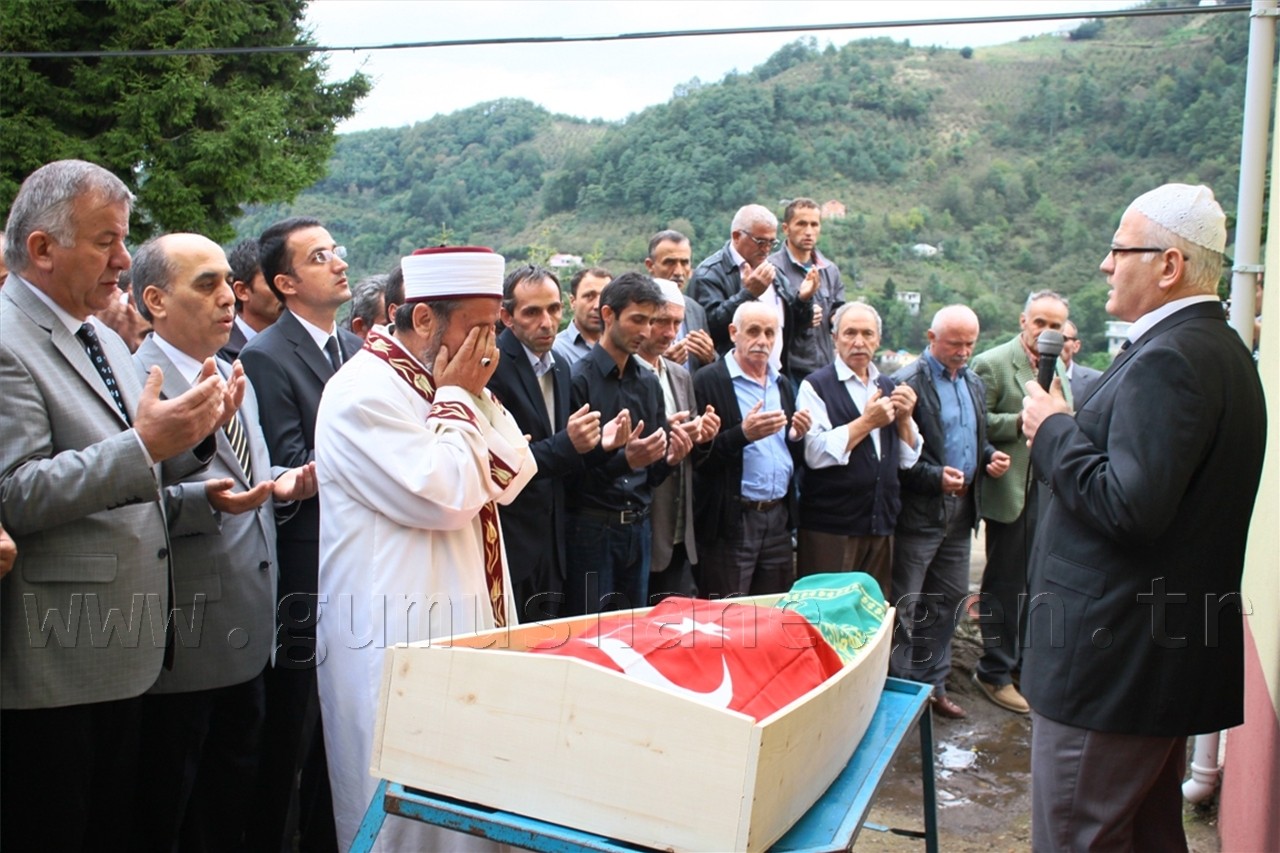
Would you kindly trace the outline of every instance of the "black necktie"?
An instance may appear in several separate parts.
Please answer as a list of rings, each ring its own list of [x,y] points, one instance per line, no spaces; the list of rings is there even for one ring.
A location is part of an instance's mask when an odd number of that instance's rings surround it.
[[[247,481],[252,482],[252,466],[247,441],[247,437],[237,414],[225,425],[224,429],[229,443],[245,475]]]
[[[102,379],[114,401],[128,423],[129,418],[112,369],[105,356],[93,326],[85,322],[76,333],[78,338],[82,341],[93,364]]]
[[[336,336],[330,336],[327,341],[324,348],[328,356],[328,358],[335,372],[342,366],[342,358],[338,343]]]

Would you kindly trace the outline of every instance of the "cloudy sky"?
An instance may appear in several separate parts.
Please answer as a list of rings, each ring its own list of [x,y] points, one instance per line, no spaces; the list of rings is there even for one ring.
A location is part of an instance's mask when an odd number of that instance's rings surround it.
[[[500,97],[523,97],[556,112],[586,118],[617,120],[670,98],[673,87],[695,77],[714,83],[731,70],[749,71],[785,44],[808,33],[684,37],[625,42],[453,47],[380,51],[358,50],[327,54],[331,77],[344,77],[359,69],[374,77],[375,89],[362,103],[358,114],[338,129],[343,132],[409,124]],[[1044,13],[1088,13],[1133,6],[1125,0],[888,0],[809,0],[800,3],[775,0],[350,0],[313,0],[306,17],[318,44],[326,46],[361,46],[462,39],[595,35],[718,28],[920,20]],[[917,45],[982,46],[1013,41],[1022,36],[1075,27],[1079,20],[813,32],[820,46],[885,35]]]

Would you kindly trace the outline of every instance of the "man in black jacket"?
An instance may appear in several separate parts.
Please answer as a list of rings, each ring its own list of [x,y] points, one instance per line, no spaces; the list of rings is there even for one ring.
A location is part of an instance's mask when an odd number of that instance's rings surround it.
[[[600,414],[586,405],[570,413],[570,369],[552,350],[563,307],[558,279],[547,269],[526,265],[506,275],[500,318],[507,328],[496,340],[502,355],[488,385],[530,440],[530,448],[538,467],[537,474],[510,504],[503,507],[500,517],[515,601],[521,622],[557,616],[562,608],[565,573],[565,476],[582,469],[582,456],[596,446],[600,437]]]
[[[296,514],[278,528],[279,603],[276,656],[267,677],[267,709],[255,812],[248,823],[251,846],[286,847],[295,819],[301,827],[303,849],[322,851],[337,848],[316,688],[316,621],[319,617],[318,583],[320,502],[318,496],[300,502]],[[278,320],[246,344],[239,357],[262,403],[259,415],[273,465],[293,468],[314,461],[316,416],[325,383],[362,345],[360,338],[336,325],[337,310],[351,298],[344,251],[317,219],[294,217],[270,225],[258,239],[263,278],[285,307]],[[298,808],[291,806],[291,795],[299,769],[303,778]]]
[[[995,449],[986,439],[985,389],[980,378],[966,367],[979,334],[978,316],[965,305],[952,305],[937,311],[928,332],[929,347],[921,357],[894,374],[894,381],[911,387],[917,395],[913,416],[924,442],[920,457],[912,467],[900,472],[902,502],[895,533],[892,592],[898,608],[898,635],[891,667],[896,676],[934,685],[932,701],[935,713],[952,718],[965,718],[966,712],[946,695],[946,682],[951,662],[951,639],[957,619],[957,610],[967,592],[972,534],[977,525],[983,476],[1001,477],[1009,468],[1009,455]]]
[[[758,301],[770,308],[778,320],[778,335],[769,361],[774,370],[787,374],[787,344],[796,329],[812,327],[813,320],[812,297],[817,285],[816,279],[806,283],[798,293],[793,293],[767,256],[778,246],[776,216],[762,205],[751,204],[738,210],[732,222],[730,240],[719,250],[703,261],[694,272],[687,289],[687,296],[701,304],[706,310],[708,329],[719,353],[724,354],[733,346],[728,327],[738,307],[747,302]]]
[[[1266,443],[1265,400],[1249,350],[1225,322],[1217,293],[1226,239],[1225,215],[1207,187],[1170,183],[1138,197],[1125,212],[1100,267],[1110,288],[1106,312],[1131,324],[1127,344],[1073,416],[1056,380],[1051,394],[1029,381],[1022,416],[1035,474],[1051,488],[1030,557],[1028,610],[1022,688],[1032,710],[1032,838],[1034,850],[1093,849],[1186,850],[1180,791],[1186,756],[1186,735],[1231,728],[1243,721],[1244,647],[1240,586],[1245,549]]]
[[[697,578],[699,593],[704,597],[786,592],[794,580],[791,534],[797,514],[794,473],[801,463],[804,437],[812,423],[808,410],[796,411],[790,382],[771,367],[769,360],[778,331],[776,314],[766,305],[750,302],[738,306],[729,329],[736,347],[725,357],[699,371],[693,379],[698,408],[710,406],[720,415],[721,428],[706,456],[696,459],[695,522],[700,553]]]

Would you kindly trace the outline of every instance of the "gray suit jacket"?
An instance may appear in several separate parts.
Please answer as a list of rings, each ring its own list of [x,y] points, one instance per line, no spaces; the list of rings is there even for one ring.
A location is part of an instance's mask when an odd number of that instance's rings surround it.
[[[1101,371],[1073,362],[1070,379],[1070,389],[1073,401],[1077,404],[1085,399],[1095,383],[1102,375]]]
[[[242,683],[257,675],[267,664],[273,644],[276,582],[275,552],[276,526],[271,499],[255,511],[237,515],[221,515],[221,532],[173,536],[171,549],[174,581],[174,608],[179,608],[173,670],[162,672],[151,693],[170,693],[212,689]],[[206,478],[233,478],[237,493],[286,469],[273,470],[259,423],[257,401],[250,384],[238,415],[246,433],[254,482],[248,482],[223,431],[216,432],[216,453],[207,471],[180,484],[180,488],[203,491]],[[175,398],[190,387],[152,337],[146,339],[133,358],[140,377],[144,377],[152,365],[160,365],[165,375],[163,394]],[[230,365],[219,363],[222,374],[229,375]]]
[[[116,406],[80,342],[22,280],[11,274],[0,294],[0,452],[0,521],[16,542],[20,553],[13,569],[0,584],[0,702],[5,709],[46,708],[122,699],[140,695],[154,683],[163,665],[169,594],[169,545],[166,516],[175,519],[174,530],[210,529],[214,518],[205,500],[183,513],[183,491],[161,489],[162,478],[186,476],[202,465],[192,452],[152,467],[137,437]],[[135,413],[141,391],[126,345],[113,331],[94,323],[128,411]]]
[[[691,298],[685,300],[685,318],[684,322],[687,332],[701,330],[710,334],[705,310],[701,304]],[[699,359],[690,353],[684,365],[690,376],[705,364]]]
[[[654,571],[665,570],[670,562],[674,544],[677,489],[683,491],[684,543],[689,561],[695,565],[698,561],[694,533],[693,472],[693,457],[691,453],[669,477],[653,489],[651,508],[651,524],[652,540],[651,565]],[[663,357],[671,382],[678,411],[687,411],[695,415],[696,402],[690,373],[675,362]]]

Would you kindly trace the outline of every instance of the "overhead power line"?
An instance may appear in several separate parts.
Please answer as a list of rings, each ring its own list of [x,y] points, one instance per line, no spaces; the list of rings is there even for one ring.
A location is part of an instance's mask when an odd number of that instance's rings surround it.
[[[144,58],[209,55],[325,53],[423,49],[481,46],[629,41],[712,36],[818,32],[933,26],[1161,16],[1249,11],[1251,6],[1248,2],[1222,5],[1131,9],[1089,12],[1065,12],[915,20],[833,23],[681,30],[612,34],[558,36],[530,36],[443,40],[367,45],[303,45],[67,51],[0,51],[0,58],[55,59],[93,58]]]

